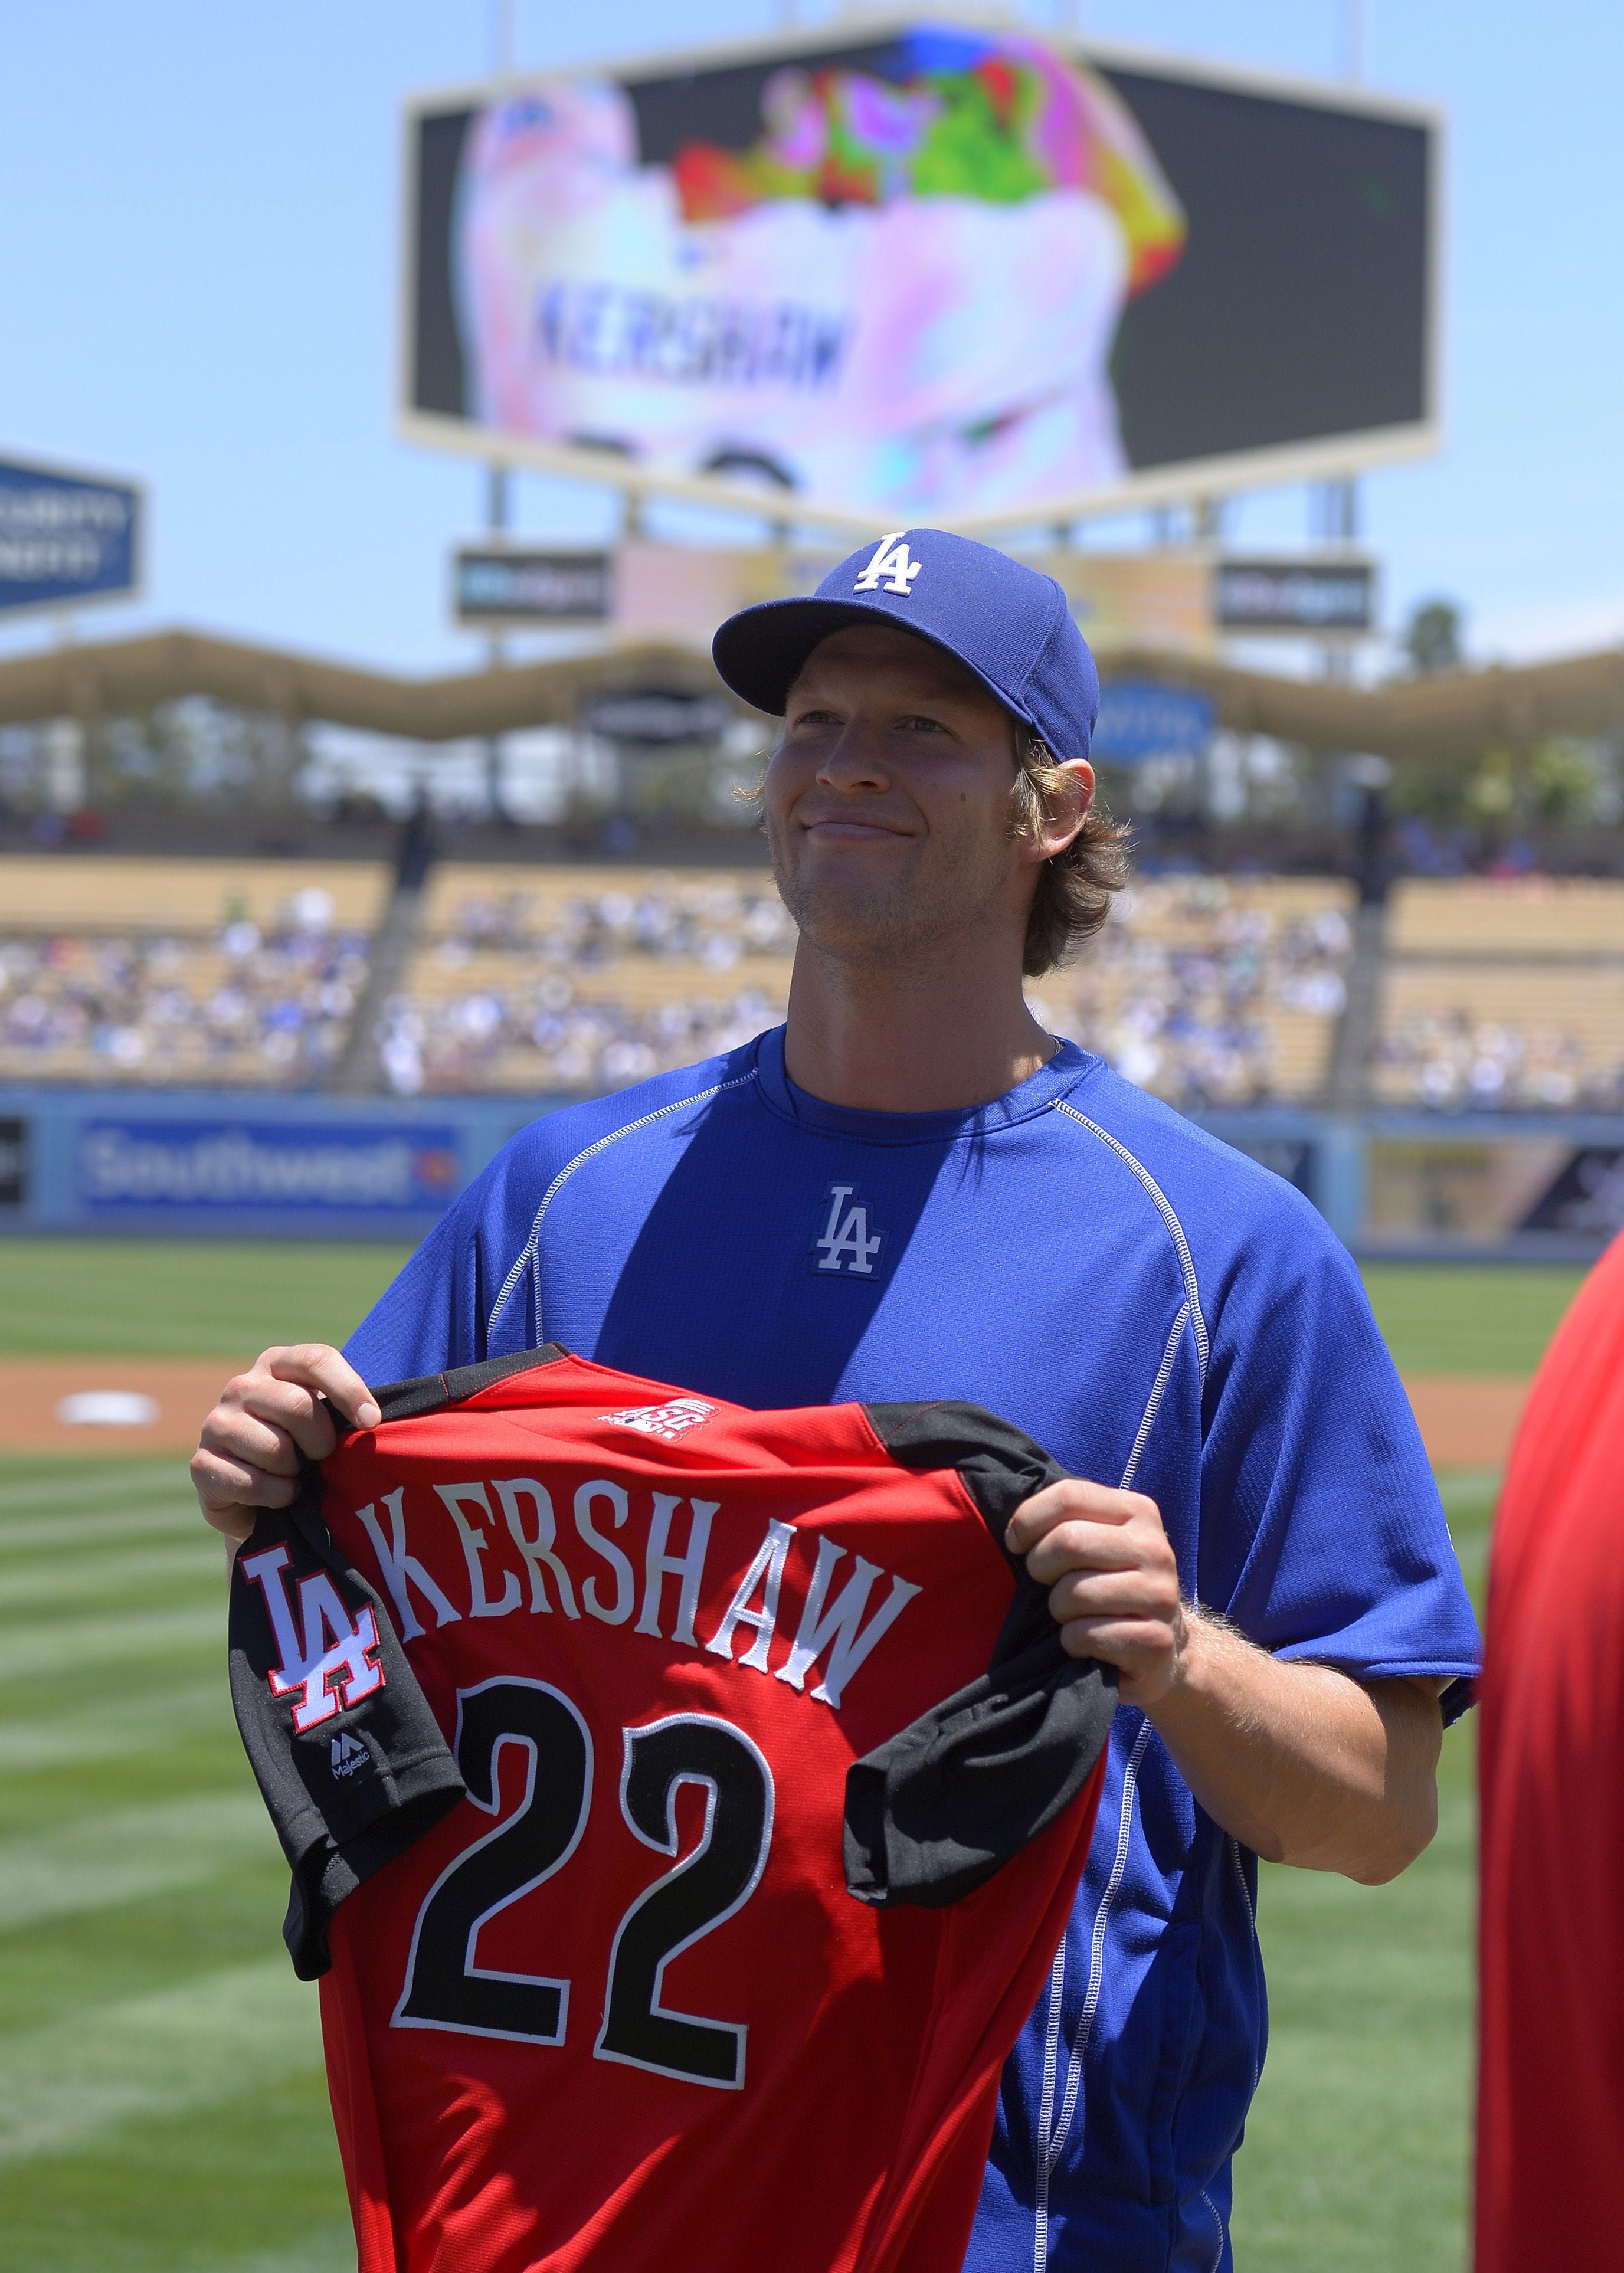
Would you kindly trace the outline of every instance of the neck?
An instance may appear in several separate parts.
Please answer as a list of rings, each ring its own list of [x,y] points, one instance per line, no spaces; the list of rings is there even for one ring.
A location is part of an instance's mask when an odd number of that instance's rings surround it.
[[[797,946],[789,998],[786,1042],[786,1070],[797,1086],[825,1102],[867,1110],[901,1112],[968,1109],[998,1098],[1038,1070],[1054,1053],[1055,1044],[1026,1007],[1018,965],[1011,963],[993,973],[976,966],[973,950],[933,959],[929,968],[854,966],[822,953],[803,934]]]

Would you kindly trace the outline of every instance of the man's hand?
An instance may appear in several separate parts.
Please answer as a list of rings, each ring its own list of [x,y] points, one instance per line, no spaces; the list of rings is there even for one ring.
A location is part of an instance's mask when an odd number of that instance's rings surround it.
[[[1049,1587],[1049,1605],[1069,1654],[1097,1659],[1117,1668],[1122,1701],[1147,1709],[1161,1699],[1177,1679],[1189,1636],[1176,1562],[1155,1503],[1144,1496],[1076,1478],[1048,1486],[1022,1504],[1004,1534],[1010,1551],[1024,1557],[1030,1576]]]
[[[1223,1621],[1181,1602],[1177,1564],[1155,1503],[1144,1496],[1071,1478],[1037,1492],[1017,1511],[1004,1535],[1034,1579],[1045,1585],[1067,1652],[1116,1666],[1121,1699],[1144,1710],[1199,1804],[1222,1829],[1265,1857],[1379,1884],[1396,1875],[1425,1848],[1436,1828],[1436,1769],[1442,1734],[1436,1682],[1403,1677],[1363,1683],[1332,1667],[1273,1657]]]
[[[301,1457],[321,1459],[335,1449],[338,1437],[327,1404],[359,1426],[372,1427],[382,1417],[365,1384],[338,1351],[326,1345],[311,1344],[267,1349],[246,1373],[230,1379],[205,1422],[190,1470],[203,1514],[209,1524],[233,1541],[248,1538],[259,1507],[287,1505],[293,1498]]]

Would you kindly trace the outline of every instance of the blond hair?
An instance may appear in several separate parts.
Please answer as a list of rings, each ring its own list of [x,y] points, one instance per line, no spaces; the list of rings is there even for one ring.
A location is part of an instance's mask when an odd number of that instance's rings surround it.
[[[1026,977],[1039,977],[1050,971],[1101,929],[1108,919],[1111,899],[1128,881],[1131,829],[1094,802],[1071,844],[1043,862],[1027,920],[1022,965]],[[1064,768],[1043,740],[1017,724],[1015,730],[1016,776],[1011,787],[1011,836],[1034,840],[1063,805],[1067,779]]]

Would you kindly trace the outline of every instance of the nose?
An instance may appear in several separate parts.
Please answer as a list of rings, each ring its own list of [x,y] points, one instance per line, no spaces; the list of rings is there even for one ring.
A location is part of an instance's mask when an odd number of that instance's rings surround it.
[[[880,738],[858,717],[846,722],[820,760],[816,778],[820,785],[847,793],[873,790],[883,791],[890,786],[890,773],[883,761]]]

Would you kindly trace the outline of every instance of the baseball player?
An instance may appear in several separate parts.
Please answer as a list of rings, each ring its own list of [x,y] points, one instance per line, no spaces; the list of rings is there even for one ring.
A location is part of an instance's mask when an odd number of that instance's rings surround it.
[[[368,1426],[378,1417],[366,1386],[553,1343],[624,1370],[750,1407],[966,1398],[1025,1429],[1072,1474],[1027,1499],[1008,1528],[1073,1651],[1116,1667],[1120,1696],[1089,1864],[1044,1992],[1008,2065],[967,2267],[991,2269],[1228,2268],[1231,2163],[1265,2052],[1267,2006],[1253,1923],[1257,1856],[1379,1883],[1403,1870],[1432,1835],[1440,1726],[1467,1702],[1478,1641],[1419,1437],[1347,1253],[1297,1192],[1036,1024],[1021,987],[1099,926],[1124,870],[1117,833],[1093,807],[1097,673],[1055,582],[974,542],[918,528],[864,545],[808,596],[749,608],[721,626],[714,655],[729,686],[782,724],[764,776],[764,821],[780,891],[800,929],[786,1024],[726,1056],[550,1115],[516,1136],[452,1209],[348,1345],[270,1350],[222,1392],[192,1467],[208,1519],[240,1537],[256,1504],[286,1504],[301,1454],[324,1457],[335,1440],[321,1397]]]

